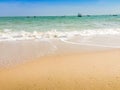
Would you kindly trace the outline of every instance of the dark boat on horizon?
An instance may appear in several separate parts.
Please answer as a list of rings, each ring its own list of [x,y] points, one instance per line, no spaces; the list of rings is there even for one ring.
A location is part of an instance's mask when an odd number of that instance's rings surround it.
[[[78,17],[82,17],[83,16],[79,13],[78,12]]]

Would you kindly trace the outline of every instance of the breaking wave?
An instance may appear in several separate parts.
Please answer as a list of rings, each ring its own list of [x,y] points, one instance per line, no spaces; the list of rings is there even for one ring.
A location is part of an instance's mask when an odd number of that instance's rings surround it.
[[[83,37],[90,36],[88,37],[100,35],[102,36],[103,35],[120,35],[120,28],[115,28],[113,29],[101,29],[87,30],[77,31],[61,32],[54,30],[46,32],[41,32],[35,31],[31,32],[21,31],[15,31],[17,32],[13,31],[9,30],[10,29],[5,29],[5,30],[0,32],[0,41],[9,41],[24,40],[38,40],[49,39],[64,38],[68,39],[72,37],[77,36]]]

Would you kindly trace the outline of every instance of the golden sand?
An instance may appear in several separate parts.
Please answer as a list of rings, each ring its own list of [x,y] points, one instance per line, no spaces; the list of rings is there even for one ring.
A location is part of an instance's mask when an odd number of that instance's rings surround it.
[[[37,60],[34,60],[31,62],[7,69],[2,70],[0,73],[0,90],[120,90],[120,50],[113,50],[109,51],[104,51],[89,53],[82,53],[84,54],[79,53],[60,55],[48,56],[41,58]]]

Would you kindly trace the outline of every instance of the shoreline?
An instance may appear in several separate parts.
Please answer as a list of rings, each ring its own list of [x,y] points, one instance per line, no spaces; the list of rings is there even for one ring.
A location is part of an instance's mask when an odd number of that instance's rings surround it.
[[[51,55],[61,55],[73,53],[73,54],[76,53],[84,53],[89,52],[91,53],[97,51],[101,51],[113,49],[113,48],[102,47],[85,45],[84,44],[82,45],[76,44],[66,43],[60,40],[56,39],[51,39],[53,40],[36,41],[32,40],[18,41],[6,42],[8,41],[2,42],[0,42],[0,67],[4,67],[14,65],[23,63],[28,62],[31,60],[38,58],[39,58]]]
[[[87,45],[66,43],[60,40],[56,39],[51,39],[53,40],[47,40],[39,41],[31,40],[6,42],[0,42],[0,51],[1,49],[0,56],[0,89],[3,90],[56,90],[106,90],[110,90],[119,89],[120,87],[117,85],[120,84],[119,78],[120,72],[119,73],[120,63],[120,49],[107,47],[92,46]],[[68,40],[68,42],[75,41],[79,40],[79,38],[73,38],[70,40]]]

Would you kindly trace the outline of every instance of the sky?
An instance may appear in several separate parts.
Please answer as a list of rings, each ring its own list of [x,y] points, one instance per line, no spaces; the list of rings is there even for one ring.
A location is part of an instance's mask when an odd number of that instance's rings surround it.
[[[0,16],[54,16],[71,15],[78,15],[76,14],[80,13],[84,15],[90,15],[113,14],[120,14],[120,0],[0,0]]]

